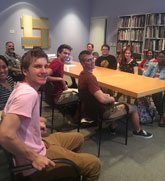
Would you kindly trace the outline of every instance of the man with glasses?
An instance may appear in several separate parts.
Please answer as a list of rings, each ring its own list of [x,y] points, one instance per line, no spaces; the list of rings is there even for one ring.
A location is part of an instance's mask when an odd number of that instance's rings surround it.
[[[101,48],[102,54],[102,56],[98,57],[95,63],[96,66],[99,66],[112,69],[116,70],[117,68],[117,61],[115,57],[114,56],[109,54],[110,48],[110,46],[106,44],[104,44],[104,46],[103,44]]]

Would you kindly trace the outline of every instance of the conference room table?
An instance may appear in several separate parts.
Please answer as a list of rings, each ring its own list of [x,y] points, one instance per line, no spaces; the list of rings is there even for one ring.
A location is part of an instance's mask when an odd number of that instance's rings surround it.
[[[96,66],[94,70],[93,69],[93,73],[96,77],[100,87],[106,88],[115,91],[119,92],[125,95],[132,96],[130,97],[138,98],[153,94],[159,92],[164,91],[165,89],[165,81],[154,78],[146,77],[141,75],[137,75],[120,71],[118,70],[114,70],[106,68]],[[65,64],[64,67],[64,71],[65,75],[67,75],[71,76],[77,79],[80,73],[83,69],[80,63],[75,61],[73,61],[69,64]]]

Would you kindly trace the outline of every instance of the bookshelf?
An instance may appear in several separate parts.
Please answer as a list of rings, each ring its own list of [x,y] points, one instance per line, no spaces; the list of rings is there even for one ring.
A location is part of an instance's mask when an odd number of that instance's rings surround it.
[[[133,53],[137,55],[140,59],[148,49],[152,49],[155,53],[159,52],[163,50],[165,50],[165,13],[155,13],[153,14],[146,14],[122,16],[119,17],[118,29],[117,36],[117,45],[116,50],[118,55],[124,45],[131,45],[133,49]]]
[[[138,54],[140,57],[142,53],[143,43],[144,36],[145,20],[146,16],[144,15],[131,15],[129,16],[123,16],[119,17],[118,31],[117,38],[117,52],[118,54],[121,50],[123,46],[128,45],[128,44],[132,46],[133,52],[134,54]]]
[[[145,35],[144,47],[144,51],[148,51],[146,50],[151,49],[156,53],[160,52],[164,50],[165,50],[165,13],[157,13],[153,14],[147,14],[146,17]]]

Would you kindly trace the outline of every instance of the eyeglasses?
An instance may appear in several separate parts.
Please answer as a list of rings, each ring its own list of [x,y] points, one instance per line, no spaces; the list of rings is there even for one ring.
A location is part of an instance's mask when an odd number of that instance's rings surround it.
[[[100,49],[103,50],[108,50],[108,48],[102,48],[104,49]]]
[[[90,62],[94,60],[94,57],[88,59],[85,61]]]

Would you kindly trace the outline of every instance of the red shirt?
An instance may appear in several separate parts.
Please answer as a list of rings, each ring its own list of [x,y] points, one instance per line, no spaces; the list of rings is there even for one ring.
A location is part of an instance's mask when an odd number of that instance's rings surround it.
[[[55,77],[59,77],[63,78],[64,74],[64,65],[59,58],[56,58],[50,63],[49,68],[51,68],[53,71],[53,75],[51,75]],[[61,82],[59,81],[54,81],[53,84],[54,82],[54,87],[55,93],[62,93],[63,91],[63,86]]]
[[[95,92],[99,90],[100,90],[100,88],[97,81],[96,77],[91,73],[86,71],[82,71],[79,76],[78,86],[79,88],[80,89],[88,91],[89,91],[93,96]]]
[[[145,57],[138,66],[138,68],[144,68],[144,65],[147,60]],[[157,58],[156,60],[155,58],[153,62],[158,62]]]

